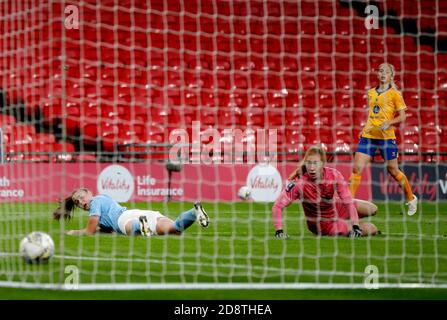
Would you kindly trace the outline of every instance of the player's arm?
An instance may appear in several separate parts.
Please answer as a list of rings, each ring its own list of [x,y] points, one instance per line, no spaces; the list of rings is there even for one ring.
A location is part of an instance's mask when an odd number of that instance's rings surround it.
[[[398,116],[397,116],[391,120],[387,120],[382,123],[381,128],[383,130],[385,130],[389,128],[390,126],[398,124],[405,121],[406,120],[406,116],[405,109],[402,109],[398,111]]]
[[[366,119],[368,119],[369,115],[370,104],[369,91],[366,92],[366,97],[367,101],[366,108],[367,112]],[[363,134],[363,132],[365,129],[365,127],[363,127],[359,134],[359,138],[361,138]]]
[[[66,234],[73,235],[91,235],[95,233],[96,233],[100,218],[101,214],[101,202],[96,200],[92,200],[90,203],[89,215],[89,219],[88,220],[87,225],[84,229],[78,230],[71,230]]]
[[[395,109],[398,114],[397,116],[390,120],[387,120],[382,123],[381,128],[383,130],[387,130],[390,126],[398,124],[404,122],[406,119],[406,114],[405,112],[406,108],[407,108],[402,96],[400,93],[393,94],[394,100]]]
[[[69,235],[91,235],[95,233],[96,233],[98,224],[99,224],[99,216],[90,216],[88,220],[86,228],[78,230],[71,230],[66,233]]]
[[[392,125],[400,123],[405,121],[406,119],[406,109],[402,109],[398,111],[398,116],[394,118],[391,122]]]
[[[299,190],[299,186],[297,182],[290,182],[282,192],[275,202],[272,209],[272,217],[275,230],[275,237],[282,239],[288,238],[288,235],[283,231],[282,216],[283,209],[291,204],[294,200],[298,198]]]
[[[348,185],[343,176],[337,171],[335,176],[336,182],[337,192],[343,205],[345,206],[349,213],[350,219],[354,229],[358,229],[361,231],[359,227],[359,218],[358,213],[356,208],[351,194],[349,190]]]

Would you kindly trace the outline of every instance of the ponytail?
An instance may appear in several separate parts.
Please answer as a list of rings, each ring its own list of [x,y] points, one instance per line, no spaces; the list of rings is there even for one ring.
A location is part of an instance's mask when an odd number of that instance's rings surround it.
[[[53,217],[54,219],[59,221],[62,216],[65,220],[69,220],[72,219],[74,212],[75,204],[71,196],[68,197],[60,201],[58,206],[53,213]]]
[[[306,167],[305,169],[304,162],[302,161],[300,161],[297,168],[289,175],[288,180],[291,181],[295,179],[300,177],[301,176],[306,172]]]

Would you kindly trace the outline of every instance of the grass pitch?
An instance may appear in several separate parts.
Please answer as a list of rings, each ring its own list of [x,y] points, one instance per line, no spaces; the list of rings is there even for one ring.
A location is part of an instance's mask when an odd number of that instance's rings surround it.
[[[211,218],[210,227],[202,230],[196,223],[182,235],[146,238],[107,234],[80,237],[63,235],[64,230],[84,228],[88,214],[77,209],[73,220],[63,225],[51,219],[51,212],[56,204],[1,204],[0,209],[0,281],[20,283],[64,284],[72,273],[73,266],[78,270],[80,284],[121,284],[125,283],[148,284],[234,283],[335,284],[364,284],[366,276],[365,268],[370,265],[377,267],[380,284],[415,283],[447,286],[447,203],[422,203],[417,214],[411,218],[401,213],[405,210],[400,203],[379,203],[379,215],[367,219],[377,225],[382,233],[375,237],[359,239],[316,237],[307,230],[300,204],[292,204],[284,213],[284,225],[291,238],[285,241],[275,239],[271,218],[271,204],[245,203],[205,203],[204,206]],[[60,290],[0,288],[0,299],[273,299],[446,299],[447,289],[390,289],[368,290],[364,289],[284,290],[221,289],[209,290],[195,290],[65,291],[62,295]],[[44,231],[51,235],[56,245],[56,253],[48,265],[26,265],[18,255],[19,242],[30,231]],[[127,208],[136,208],[158,210],[174,220],[180,212],[191,209],[192,203],[128,203]]]

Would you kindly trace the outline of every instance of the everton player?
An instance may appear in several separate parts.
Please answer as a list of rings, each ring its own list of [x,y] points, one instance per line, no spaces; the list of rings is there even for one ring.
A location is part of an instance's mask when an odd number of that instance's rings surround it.
[[[368,91],[368,98],[369,114],[367,122],[361,134],[360,139],[355,154],[353,170],[349,180],[351,193],[354,198],[360,182],[363,169],[375,154],[377,149],[386,163],[388,172],[398,183],[404,191],[408,207],[407,214],[411,216],[415,214],[417,210],[417,197],[413,194],[412,189],[405,174],[398,167],[398,149],[394,130],[394,126],[404,121],[406,117],[405,114],[406,107],[402,95],[397,89],[394,83],[394,77],[395,71],[393,65],[388,63],[384,63],[379,66],[378,74],[379,86],[373,88]]]

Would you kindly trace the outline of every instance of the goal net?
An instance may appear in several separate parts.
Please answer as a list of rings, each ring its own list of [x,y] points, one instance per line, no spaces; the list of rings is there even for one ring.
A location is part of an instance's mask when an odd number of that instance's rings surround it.
[[[77,289],[205,288],[312,288],[447,287],[447,205],[447,153],[447,4],[443,1],[337,1],[147,0],[19,1],[0,1],[0,125],[2,130],[0,176],[0,286]],[[275,239],[271,208],[308,147],[320,142],[328,153],[328,165],[337,168],[347,180],[351,173],[354,153],[368,113],[366,90],[377,85],[377,67],[385,61],[395,66],[395,81],[408,107],[404,124],[396,126],[399,162],[420,202],[416,216],[407,216],[401,189],[387,173],[386,164],[377,155],[363,172],[357,198],[372,201],[379,207],[377,215],[365,219],[379,227],[380,235],[358,239],[314,236],[307,228],[301,204],[295,202],[283,212],[283,228],[291,237],[287,240]],[[71,221],[56,221],[51,218],[58,201],[79,187],[87,187],[95,194],[106,193],[128,208],[156,210],[173,219],[200,200],[212,221],[206,230],[195,224],[180,236],[128,237],[116,233],[87,236],[69,236],[65,231],[85,228],[89,214],[78,209]],[[27,265],[19,255],[19,242],[32,231],[47,232],[55,242],[55,254],[47,264]],[[239,189],[246,185],[252,194],[246,201],[239,197]]]

